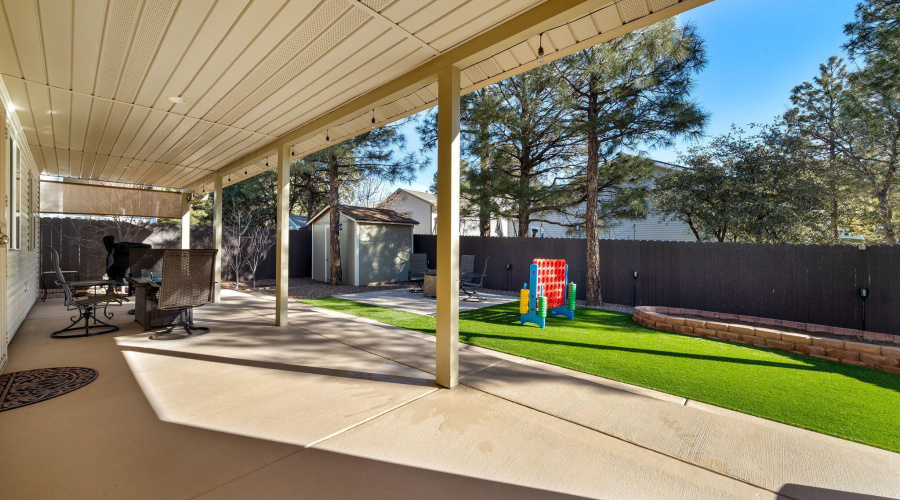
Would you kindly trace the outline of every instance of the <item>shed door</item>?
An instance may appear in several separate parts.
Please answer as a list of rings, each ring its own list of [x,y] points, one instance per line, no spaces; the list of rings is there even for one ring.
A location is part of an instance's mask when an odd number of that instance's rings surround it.
[[[312,235],[312,276],[314,280],[326,282],[329,280],[329,267],[328,263],[329,249],[328,241],[329,233],[329,225],[325,224],[317,224],[312,227],[313,232]]]

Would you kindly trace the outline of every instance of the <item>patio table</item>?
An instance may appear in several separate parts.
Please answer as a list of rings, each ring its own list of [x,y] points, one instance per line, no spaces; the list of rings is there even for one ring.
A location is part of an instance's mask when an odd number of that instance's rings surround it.
[[[153,300],[158,293],[159,287],[159,283],[145,278],[128,278],[129,283],[132,285],[135,293],[135,319],[145,330],[175,324],[179,318],[180,311],[176,310],[164,310],[156,308]],[[192,321],[192,311],[187,311],[188,319]]]
[[[46,301],[50,289],[61,289],[57,283],[56,271],[44,271],[41,276],[41,287],[43,291],[43,295],[41,301]],[[71,279],[72,283],[79,281],[79,275],[78,271],[61,271],[67,282]]]

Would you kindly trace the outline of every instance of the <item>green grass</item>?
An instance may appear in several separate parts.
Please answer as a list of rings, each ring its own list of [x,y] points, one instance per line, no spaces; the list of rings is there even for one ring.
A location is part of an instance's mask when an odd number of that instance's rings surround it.
[[[581,308],[577,310],[574,323],[562,318],[548,319],[546,330],[531,325],[519,326],[518,303],[512,303],[460,313],[460,340],[467,343],[649,388],[893,451],[900,452],[900,375],[789,353],[652,330],[634,322],[630,314]],[[430,334],[435,334],[435,318],[329,297],[302,302]]]

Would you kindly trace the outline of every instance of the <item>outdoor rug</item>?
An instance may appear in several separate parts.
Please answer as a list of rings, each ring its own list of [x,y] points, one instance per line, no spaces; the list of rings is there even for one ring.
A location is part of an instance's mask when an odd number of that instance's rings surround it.
[[[98,374],[94,369],[80,367],[56,367],[16,372],[0,375],[0,412],[22,407],[57,397],[84,387],[95,380]]]

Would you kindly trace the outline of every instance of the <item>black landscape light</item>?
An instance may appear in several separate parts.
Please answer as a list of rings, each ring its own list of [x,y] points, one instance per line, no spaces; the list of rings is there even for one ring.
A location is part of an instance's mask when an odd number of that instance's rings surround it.
[[[862,300],[862,330],[865,331],[866,329],[866,300],[869,295],[870,290],[866,287],[860,287],[858,290],[859,295]]]
[[[636,298],[637,280],[639,275],[639,271],[634,269],[633,274],[634,279],[633,294],[633,307],[636,307]]]

